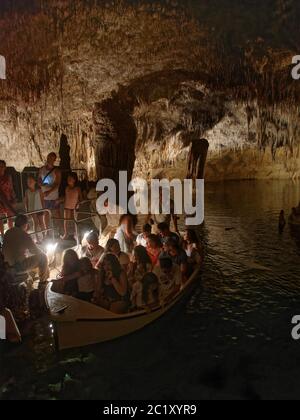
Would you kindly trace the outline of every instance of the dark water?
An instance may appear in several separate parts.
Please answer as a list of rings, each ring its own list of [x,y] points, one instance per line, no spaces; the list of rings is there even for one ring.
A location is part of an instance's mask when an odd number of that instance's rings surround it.
[[[42,323],[35,324],[23,346],[2,355],[0,376],[2,384],[0,398],[13,399],[17,398],[90,399],[249,399],[300,398],[299,382],[300,370],[299,360],[300,342],[294,342],[291,337],[291,318],[300,312],[300,245],[287,228],[281,236],[278,232],[278,216],[281,209],[285,209],[288,214],[291,207],[296,205],[300,198],[300,185],[289,182],[245,182],[206,185],[206,224],[202,234],[207,247],[206,269],[201,283],[188,304],[171,319],[155,325],[150,329],[119,341],[78,351],[64,353],[57,357],[54,353],[47,320]]]

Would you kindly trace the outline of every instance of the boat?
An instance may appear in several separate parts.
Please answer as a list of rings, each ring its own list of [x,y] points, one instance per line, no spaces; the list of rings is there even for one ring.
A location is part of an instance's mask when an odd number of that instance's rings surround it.
[[[197,266],[189,279],[178,294],[174,297],[172,301],[164,306],[159,306],[149,311],[145,310],[132,312],[122,315],[115,314],[93,304],[79,300],[75,298],[54,292],[52,288],[53,283],[49,283],[46,289],[45,294],[46,301],[53,327],[53,331],[57,350],[63,350],[83,347],[115,340],[122,337],[132,334],[148,326],[161,318],[187,299],[197,285],[201,274],[201,267]]]

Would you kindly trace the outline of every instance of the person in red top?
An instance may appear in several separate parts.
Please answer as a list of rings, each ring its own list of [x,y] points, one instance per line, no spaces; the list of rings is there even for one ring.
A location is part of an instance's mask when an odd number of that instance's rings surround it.
[[[162,252],[162,244],[159,236],[153,234],[148,237],[147,242],[147,251],[152,263],[153,268],[159,264],[159,258]]]
[[[14,216],[14,207],[16,198],[11,177],[6,173],[7,166],[5,161],[0,160],[0,217],[9,217]],[[2,221],[0,221],[0,234],[3,238],[4,234],[4,226]],[[13,220],[9,218],[8,223],[9,230],[13,227]]]

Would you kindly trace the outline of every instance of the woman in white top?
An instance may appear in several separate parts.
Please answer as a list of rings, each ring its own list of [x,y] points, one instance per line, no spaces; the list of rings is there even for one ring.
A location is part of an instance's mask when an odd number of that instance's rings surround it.
[[[128,215],[123,215],[120,220],[120,225],[115,236],[115,239],[118,240],[122,252],[129,254],[132,254],[135,244],[137,235],[134,232],[133,220],[132,216]]]

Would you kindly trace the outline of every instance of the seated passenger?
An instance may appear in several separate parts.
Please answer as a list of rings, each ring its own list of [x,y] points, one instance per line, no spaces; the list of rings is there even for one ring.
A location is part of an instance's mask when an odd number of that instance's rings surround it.
[[[157,277],[159,281],[159,288],[160,298],[161,302],[165,302],[170,300],[174,295],[180,291],[182,283],[182,277],[180,269],[178,265],[174,264],[170,258],[165,257],[161,256],[159,260],[159,266],[154,268],[153,272]]]
[[[115,255],[118,259],[123,269],[126,273],[129,273],[130,269],[130,259],[128,255],[124,252],[122,252],[118,240],[114,239],[109,239],[106,246],[105,251],[106,254],[111,253]],[[101,264],[100,261],[97,265],[97,268],[99,268]]]
[[[58,291],[62,288],[63,293],[76,297],[78,293],[78,286],[77,282],[81,274],[80,269],[80,262],[79,258],[77,254],[73,249],[70,249],[65,251],[63,258],[63,264],[61,274],[59,278],[59,283],[55,281],[53,290]]]
[[[180,242],[180,238],[178,234],[173,232],[171,232],[169,224],[165,223],[160,223],[159,225],[158,223],[158,228],[159,234],[161,238],[163,244],[164,244],[170,239],[172,239],[178,243]]]
[[[152,228],[150,224],[146,224],[143,226],[143,230],[141,234],[139,235],[138,236],[136,241],[137,245],[138,246],[142,246],[146,248],[147,246],[147,240],[151,234],[152,232]]]
[[[121,314],[128,312],[129,305],[128,292],[128,281],[126,273],[123,269],[117,257],[112,254],[104,254],[101,260],[100,281],[98,290],[96,290],[94,302],[100,306],[114,313]]]
[[[162,251],[162,244],[159,236],[153,234],[148,237],[147,244],[147,251],[152,263],[153,268],[159,264],[159,258]]]
[[[30,236],[27,232],[29,228],[29,222],[27,216],[23,215],[17,215],[15,222],[15,227],[7,231],[4,237],[3,249],[3,253],[5,260],[11,268],[15,269],[17,273],[29,273],[38,268],[39,273],[40,283],[46,283],[49,277],[48,261],[47,257],[36,245]],[[32,256],[27,257],[29,252]]]
[[[185,233],[183,246],[188,258],[188,263],[191,265],[202,265],[204,260],[202,247],[195,231],[191,229],[187,229]]]
[[[142,246],[137,246],[134,250],[133,264],[132,264],[130,272],[130,283],[133,284],[136,282],[141,281],[145,274],[152,271],[152,263],[146,249]]]
[[[100,275],[99,271],[95,270],[90,259],[88,258],[82,258],[79,263],[80,276],[77,281],[78,291],[77,298],[88,302],[92,301],[95,291],[99,283],[100,279],[99,280]]]
[[[90,260],[94,268],[96,268],[98,263],[100,259],[104,253],[104,248],[99,245],[99,238],[97,233],[93,232],[88,235],[86,240],[87,244],[87,246],[83,247],[82,250],[82,255]]]
[[[142,279],[134,283],[131,296],[131,301],[133,308],[139,309],[143,309],[146,307],[151,308],[157,306],[159,303],[159,283],[158,279],[156,275],[152,273],[146,273]]]
[[[130,215],[123,215],[120,220],[120,224],[115,235],[115,239],[118,240],[122,252],[129,254],[131,254],[133,251],[135,244],[136,239],[136,235],[134,232],[134,228],[133,217]]]
[[[154,273],[147,273],[144,277],[142,281],[143,289],[142,293],[142,297],[144,305],[148,308],[154,308],[159,305],[159,281],[157,277]]]
[[[188,259],[186,253],[183,249],[181,249],[177,242],[172,239],[169,239],[164,246],[164,251],[161,256],[163,257],[170,258],[174,264],[178,265],[182,274],[183,279],[185,279],[187,275],[188,269]]]

